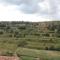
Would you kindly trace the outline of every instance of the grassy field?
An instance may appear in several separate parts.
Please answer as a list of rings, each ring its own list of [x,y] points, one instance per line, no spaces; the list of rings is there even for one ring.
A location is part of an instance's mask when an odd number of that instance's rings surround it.
[[[17,48],[17,53],[20,54],[21,58],[24,60],[60,60],[60,52],[56,51],[52,51],[42,50],[31,49],[25,48],[19,48],[18,50]]]
[[[15,54],[23,60],[60,60],[60,22],[36,22],[38,23],[32,22],[34,23],[30,22],[0,22],[0,55],[10,56],[15,55]]]

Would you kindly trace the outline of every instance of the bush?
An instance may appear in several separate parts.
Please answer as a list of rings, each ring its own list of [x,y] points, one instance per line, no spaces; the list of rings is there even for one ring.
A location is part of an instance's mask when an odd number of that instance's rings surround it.
[[[7,26],[6,29],[11,29],[10,26]]]
[[[53,43],[56,42],[56,41],[51,38],[50,38],[49,42]]]
[[[9,37],[12,37],[12,34],[10,34]]]
[[[13,56],[13,52],[9,51],[5,51],[0,54],[3,56]]]
[[[3,34],[3,31],[0,31],[0,35]]]
[[[27,42],[25,41],[21,41],[18,43],[18,47],[25,47],[27,44]]]
[[[55,50],[55,48],[52,44],[49,48],[49,50]]]
[[[23,30],[27,29],[26,28],[25,26],[19,26],[18,29]]]
[[[45,36],[49,37],[49,35],[50,34],[46,33]]]
[[[45,47],[45,50],[55,50],[55,48],[52,44],[50,47]]]
[[[45,50],[48,50],[50,48],[46,47],[45,46]]]

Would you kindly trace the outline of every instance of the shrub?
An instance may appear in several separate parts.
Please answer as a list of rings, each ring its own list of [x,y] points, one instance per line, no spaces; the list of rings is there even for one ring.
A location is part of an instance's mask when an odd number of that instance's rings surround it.
[[[52,44],[49,48],[49,50],[55,50],[55,48]]]
[[[50,48],[46,47],[45,46],[45,50],[48,50]]]
[[[49,42],[53,43],[56,42],[56,41],[51,38],[50,38]]]
[[[18,47],[25,47],[27,44],[27,42],[25,41],[21,41],[18,43]]]
[[[7,26],[6,29],[11,29],[10,26]]]
[[[19,29],[23,30],[27,28],[24,26],[19,26],[18,29]]]
[[[0,31],[0,35],[3,34],[3,31]]]
[[[9,51],[5,51],[0,54],[3,56],[13,56],[13,52]]]
[[[9,37],[12,37],[12,34],[10,34]]]

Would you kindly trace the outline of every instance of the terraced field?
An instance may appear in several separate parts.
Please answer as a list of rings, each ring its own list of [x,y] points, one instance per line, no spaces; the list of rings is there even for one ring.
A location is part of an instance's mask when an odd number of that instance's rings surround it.
[[[19,57],[23,60],[60,60],[60,21],[56,21],[54,22],[0,22],[0,55],[7,56],[17,55]]]

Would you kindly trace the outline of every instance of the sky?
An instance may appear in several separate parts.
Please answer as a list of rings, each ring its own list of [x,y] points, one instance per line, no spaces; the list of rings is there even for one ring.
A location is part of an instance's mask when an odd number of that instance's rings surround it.
[[[47,21],[56,20],[60,20],[60,0],[0,0],[0,21],[33,21],[31,22],[35,21],[33,22],[42,21]]]

